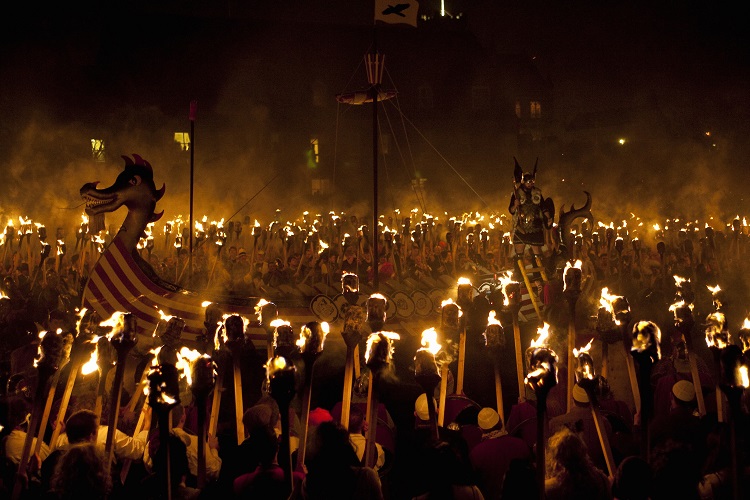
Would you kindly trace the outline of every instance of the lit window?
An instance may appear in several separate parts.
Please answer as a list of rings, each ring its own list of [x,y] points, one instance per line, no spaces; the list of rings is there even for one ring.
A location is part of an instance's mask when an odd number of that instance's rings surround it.
[[[105,157],[105,147],[104,140],[98,139],[91,139],[91,146],[92,156],[94,161],[101,162],[105,162],[106,158]]]
[[[307,159],[307,164],[308,168],[313,169],[317,167],[319,163],[319,142],[317,138],[310,139],[310,146],[306,153]]]
[[[188,151],[190,148],[190,138],[189,133],[185,132],[176,132],[174,135],[174,141],[179,144],[182,151]]]
[[[540,118],[541,116],[541,106],[540,102],[536,101],[531,101],[530,104],[530,114],[531,118]]]

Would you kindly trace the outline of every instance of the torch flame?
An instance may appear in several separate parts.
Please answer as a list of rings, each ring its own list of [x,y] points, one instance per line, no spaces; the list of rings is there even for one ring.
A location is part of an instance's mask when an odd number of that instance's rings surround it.
[[[750,387],[750,378],[748,375],[748,366],[744,365],[740,365],[738,369],[739,370],[740,382],[741,386],[745,388],[746,389]]]
[[[201,307],[204,308],[205,308],[212,304],[212,302],[210,301],[205,301],[201,303]]]
[[[676,275],[673,276],[675,283],[675,284],[678,288],[679,287],[686,281],[690,282],[688,281],[690,280]]]
[[[89,361],[82,365],[81,370],[82,375],[88,375],[98,370],[98,344],[91,354]]]
[[[503,305],[508,306],[510,302],[509,298],[506,291],[506,287],[513,282],[513,271],[506,271],[505,275],[500,277],[500,282],[503,295],[504,299]]]
[[[719,285],[718,284],[714,287],[712,287],[707,285],[708,290],[711,291],[712,295],[716,295],[717,293],[721,291],[721,289]]]
[[[434,327],[422,331],[421,342],[422,348],[435,355],[439,352],[442,347],[437,340],[437,332]]]
[[[278,318],[270,322],[270,326],[274,328],[285,325],[287,326],[291,326],[291,323],[282,319]]]
[[[160,317],[161,320],[166,322],[170,321],[173,317],[172,315],[168,315],[163,312],[162,310],[158,310]]]
[[[471,281],[468,278],[464,277],[460,277],[457,282],[458,285],[471,285]]]
[[[179,370],[182,370],[181,378],[185,378],[189,386],[192,386],[191,367],[191,363],[200,357],[201,353],[196,350],[193,350],[183,346],[177,354],[177,361],[174,366]]]
[[[746,330],[749,329],[750,329],[750,318],[745,318],[743,322],[743,324],[741,328]]]
[[[671,304],[668,311],[673,312],[680,308],[684,307],[687,305],[692,311],[694,308],[694,304],[690,303],[691,304],[687,304],[682,300]]]
[[[118,327],[122,327],[124,323],[124,318],[126,313],[119,311],[115,311],[110,318],[99,323],[99,326],[108,327],[112,328],[112,331],[108,334],[106,336],[108,340],[111,340],[116,331],[115,331]]]
[[[500,321],[496,319],[496,312],[493,310],[491,310],[488,315],[487,325],[501,325]]]
[[[442,301],[441,305],[441,309],[448,305],[453,304],[455,303],[452,298],[448,298],[448,299]],[[458,314],[460,318],[463,314],[463,312],[460,306],[458,306],[459,313]]]
[[[573,353],[574,357],[578,357],[580,354],[585,353],[589,353],[590,350],[592,346],[593,338],[592,338],[585,347],[584,347],[579,350],[575,348],[573,349]]]
[[[569,260],[566,264],[564,271],[563,276],[566,276],[569,270],[572,269],[576,269],[581,270],[582,268],[582,261],[579,259],[572,264]],[[564,291],[565,291],[567,287],[567,283],[564,283]]]
[[[548,339],[549,335],[549,331],[550,325],[545,322],[541,328],[540,326],[537,330],[538,335],[536,339],[532,339],[530,346],[531,348],[540,347],[546,344],[546,340]]]

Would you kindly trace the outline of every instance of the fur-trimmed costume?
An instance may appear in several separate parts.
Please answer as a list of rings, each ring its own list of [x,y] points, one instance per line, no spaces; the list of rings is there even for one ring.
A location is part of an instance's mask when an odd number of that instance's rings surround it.
[[[509,208],[510,213],[513,215],[513,233],[512,244],[525,244],[535,246],[544,246],[544,226],[543,203],[544,199],[540,189],[535,187],[527,190],[524,186],[520,186],[511,197]],[[515,207],[516,195],[518,195],[519,207]]]

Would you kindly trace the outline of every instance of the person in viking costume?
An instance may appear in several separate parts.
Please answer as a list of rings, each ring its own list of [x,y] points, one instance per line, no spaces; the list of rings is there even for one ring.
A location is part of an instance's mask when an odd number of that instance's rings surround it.
[[[544,198],[541,189],[536,186],[535,182],[538,163],[538,158],[532,172],[524,172],[514,156],[515,167],[514,172],[514,191],[510,199],[509,210],[512,215],[513,223],[512,241],[515,253],[515,269],[517,277],[520,277],[520,266],[523,266],[523,257],[527,244],[531,249],[536,266],[542,267],[542,248],[545,242],[544,229],[551,229],[554,218],[554,206],[551,198]]]

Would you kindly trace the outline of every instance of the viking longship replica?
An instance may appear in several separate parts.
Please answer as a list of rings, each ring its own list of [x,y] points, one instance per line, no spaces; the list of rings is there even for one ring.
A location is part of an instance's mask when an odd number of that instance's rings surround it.
[[[97,189],[97,183],[86,183],[79,191],[86,204],[86,214],[92,216],[115,211],[124,206],[129,211],[117,234],[102,254],[91,271],[83,293],[83,306],[98,313],[102,318],[108,318],[118,311],[133,313],[137,318],[138,333],[151,336],[163,315],[180,317],[186,322],[182,339],[187,344],[198,343],[204,333],[205,308],[208,302],[214,303],[225,313],[253,317],[258,298],[248,297],[244,298],[222,297],[216,300],[182,288],[160,278],[140,256],[137,250],[138,241],[144,236],[147,225],[160,219],[164,212],[155,213],[156,203],[164,196],[165,186],[156,189],[151,165],[137,154],[131,158],[124,156],[125,167],[112,185],[104,189]]]

